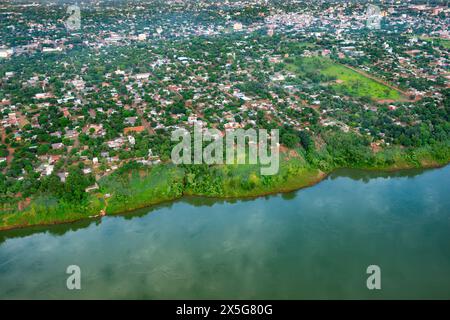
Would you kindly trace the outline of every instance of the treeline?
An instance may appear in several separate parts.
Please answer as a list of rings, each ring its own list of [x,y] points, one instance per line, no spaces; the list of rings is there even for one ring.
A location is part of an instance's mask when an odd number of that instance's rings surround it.
[[[320,136],[324,144],[320,147],[309,148],[306,152],[306,160],[313,166],[325,171],[329,171],[340,167],[355,168],[380,169],[393,168],[406,168],[446,164],[450,159],[450,140],[438,141],[424,146],[418,147],[386,146],[382,148],[372,148],[370,139],[364,136],[353,133],[345,133],[341,131],[330,130],[322,132]]]
[[[49,195],[55,197],[60,200],[71,203],[79,203],[88,200],[88,194],[84,190],[95,183],[95,177],[91,174],[84,174],[80,166],[74,166],[69,169],[65,182],[62,182],[60,177],[54,173],[48,176],[45,176],[39,179],[39,173],[20,181],[9,178],[6,174],[0,173],[0,203],[5,203],[14,202],[14,199],[20,200],[29,197],[38,197],[41,195]]]

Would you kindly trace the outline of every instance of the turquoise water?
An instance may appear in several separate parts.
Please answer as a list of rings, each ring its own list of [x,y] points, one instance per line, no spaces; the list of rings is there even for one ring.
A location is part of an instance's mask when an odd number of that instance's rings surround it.
[[[329,298],[402,298],[450,298],[450,166],[440,169],[384,174],[350,170],[338,171],[319,184],[296,192],[248,200],[225,201],[197,198],[189,198],[169,204],[126,215],[51,227],[0,232],[0,298],[124,298],[153,299],[176,298],[282,299]],[[366,286],[366,267],[374,264],[381,267],[381,290],[368,290]],[[65,269],[70,265],[78,265],[81,269],[81,290],[67,290]]]

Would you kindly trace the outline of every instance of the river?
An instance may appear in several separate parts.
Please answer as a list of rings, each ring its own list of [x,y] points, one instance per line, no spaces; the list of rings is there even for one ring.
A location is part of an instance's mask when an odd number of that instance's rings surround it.
[[[404,299],[429,298],[450,299],[450,166],[424,171],[412,170],[393,173],[381,173],[353,170],[339,170],[315,186],[290,193],[252,199],[227,201],[201,198],[190,198],[124,215],[61,225],[0,232],[0,298],[53,299],[57,298],[70,299],[82,298],[179,299],[221,298],[236,299]],[[68,290],[66,286],[66,267],[77,264],[81,271],[81,290]],[[381,290],[367,290],[368,265],[378,265],[381,271]]]

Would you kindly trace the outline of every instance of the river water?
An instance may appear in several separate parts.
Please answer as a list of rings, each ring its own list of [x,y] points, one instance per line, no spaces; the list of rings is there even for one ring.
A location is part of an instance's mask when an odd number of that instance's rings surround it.
[[[0,232],[0,298],[54,299],[91,298],[169,299],[174,298],[283,299],[340,298],[345,299],[440,298],[450,299],[450,167],[423,171],[414,170],[394,173],[379,173],[351,170],[339,170],[317,185],[296,192],[253,199],[227,201],[199,198],[189,198],[126,215],[55,226]],[[66,286],[66,270],[69,265],[78,265],[81,271],[81,290],[68,290]],[[369,290],[366,285],[368,276],[366,272],[368,265],[378,265],[381,271],[381,290]]]

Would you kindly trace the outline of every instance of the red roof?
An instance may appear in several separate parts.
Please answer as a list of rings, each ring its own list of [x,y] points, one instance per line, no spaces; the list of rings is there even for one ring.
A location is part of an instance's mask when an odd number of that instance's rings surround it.
[[[141,132],[145,130],[145,127],[143,126],[138,126],[134,127],[128,127],[124,128],[124,134],[126,134],[130,132]]]

